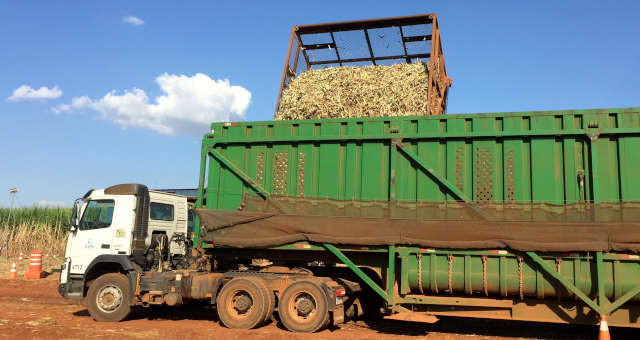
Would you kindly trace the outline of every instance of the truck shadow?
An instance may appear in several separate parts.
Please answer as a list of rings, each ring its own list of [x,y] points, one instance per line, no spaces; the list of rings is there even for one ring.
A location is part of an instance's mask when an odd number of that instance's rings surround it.
[[[396,320],[380,320],[373,322],[358,322],[350,324],[346,324],[341,328],[356,328],[361,327],[371,329],[381,334],[391,335],[424,336],[435,333],[453,334],[463,336],[479,336],[536,339],[596,339],[599,330],[598,326],[557,324],[519,321],[446,317],[442,317],[434,324]],[[640,339],[640,329],[610,327],[611,337],[618,339]]]
[[[217,311],[210,304],[199,301],[191,301],[191,302],[178,306],[161,306],[139,307],[135,308],[127,319],[128,320],[137,320],[141,319],[152,320],[184,320],[182,319],[192,320],[219,322]]]
[[[180,320],[191,320],[219,322],[217,312],[209,304],[198,301],[193,301],[180,306],[159,306],[141,307],[137,306],[132,308],[132,312],[123,322],[134,320],[171,320],[175,321]],[[73,313],[74,316],[91,317],[87,309],[83,309]]]
[[[440,333],[456,336],[477,336],[519,338],[528,339],[592,339],[597,337],[599,326],[572,325],[500,320],[446,317],[442,317],[435,323],[431,324],[427,323],[384,319],[373,321],[356,320],[348,322],[339,326],[331,326],[320,333],[348,330],[368,329],[383,335],[425,336]],[[220,324],[217,313],[208,303],[193,301],[181,306],[152,306],[147,308],[135,307],[131,314],[124,322],[132,320],[188,320],[207,321]],[[640,329],[610,327],[612,339],[640,339]],[[276,312],[273,318],[267,325],[273,325],[282,330],[287,330],[279,320]],[[88,310],[84,309],[73,313],[72,315],[90,318]]]

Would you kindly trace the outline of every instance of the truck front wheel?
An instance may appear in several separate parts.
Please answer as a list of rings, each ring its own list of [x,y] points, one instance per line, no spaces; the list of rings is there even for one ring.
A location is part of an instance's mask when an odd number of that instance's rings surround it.
[[[97,278],[90,286],[87,295],[87,305],[89,312],[94,320],[104,322],[117,322],[122,320],[128,316],[131,310],[130,301],[131,291],[130,293],[129,282],[125,275],[118,273],[108,273]]]

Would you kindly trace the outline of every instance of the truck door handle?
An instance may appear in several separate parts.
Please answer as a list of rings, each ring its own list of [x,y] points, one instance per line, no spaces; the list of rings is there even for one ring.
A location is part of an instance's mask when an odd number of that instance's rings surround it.
[[[103,249],[109,249],[110,247],[110,245],[108,244],[102,244],[101,247]]]

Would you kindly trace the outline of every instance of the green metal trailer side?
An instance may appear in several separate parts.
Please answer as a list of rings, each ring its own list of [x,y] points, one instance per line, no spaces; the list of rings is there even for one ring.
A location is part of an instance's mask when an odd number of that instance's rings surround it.
[[[640,108],[623,109],[560,111],[521,113],[451,115],[434,117],[389,117],[385,118],[255,122],[212,125],[212,134],[208,134],[203,141],[203,156],[219,160],[208,168],[207,209],[236,209],[244,193],[254,194],[261,191],[283,195],[344,200],[357,200],[438,202],[457,200],[478,202],[568,204],[578,202],[640,202],[640,155],[639,151]],[[234,168],[240,169],[254,183],[249,183],[237,175]],[[232,167],[225,166],[223,162],[232,162]],[[399,148],[392,147],[397,140]]]
[[[577,217],[595,223],[614,220],[622,224],[640,222],[637,215],[619,207],[639,208],[640,202],[640,134],[640,108],[404,117],[229,123],[216,123],[203,139],[198,201],[195,206],[213,210],[237,210],[246,195],[267,199],[271,195],[311,199],[329,199],[338,201],[420,203],[445,204],[463,202],[484,214],[481,207],[521,209],[525,218],[544,223],[546,215],[536,216],[536,207],[543,206],[570,221]],[[428,249],[407,245],[356,247],[317,243],[299,242],[292,244],[236,252],[251,255],[252,251],[280,256],[287,252],[331,255],[335,262],[345,264],[385,301],[389,312],[423,311],[431,314],[573,323],[597,323],[601,316],[608,316],[611,324],[637,327],[640,305],[633,302],[640,291],[640,258],[635,252],[588,252],[556,253],[499,249]],[[360,269],[366,265],[381,272],[382,284],[375,282]],[[200,226],[198,220],[194,240],[199,243]],[[205,243],[214,252],[217,246]]]

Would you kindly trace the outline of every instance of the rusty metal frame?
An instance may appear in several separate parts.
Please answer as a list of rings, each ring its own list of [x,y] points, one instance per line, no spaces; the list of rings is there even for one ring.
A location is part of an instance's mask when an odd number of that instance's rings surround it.
[[[427,58],[431,57],[429,53],[423,53],[421,54],[398,55],[390,56],[385,56],[369,58],[365,57],[361,58],[341,59],[328,60],[316,61],[310,61],[309,64],[312,65],[322,65],[340,63],[360,62],[367,61],[371,61],[374,66],[376,61],[398,59]]]
[[[311,67],[310,60],[307,53],[305,48],[303,48],[303,43],[300,34],[300,32],[296,31],[296,35],[298,43],[298,47],[297,48],[299,54],[299,51],[302,51],[303,56],[304,56],[307,67],[309,70]]]
[[[332,39],[331,43],[307,45],[300,43],[298,47],[304,51],[308,49],[316,49],[337,48],[337,45],[333,33],[354,30],[362,30],[364,34],[365,39],[369,53],[369,58],[363,58],[341,59],[338,51],[336,60],[316,61],[308,61],[308,66],[337,63],[341,65],[346,62],[355,62],[368,61],[375,65],[377,61],[381,60],[400,59],[423,58],[429,58],[430,53],[424,53],[409,55],[406,48],[405,42],[429,40],[432,40],[433,34],[428,34],[416,36],[405,37],[401,31],[401,38],[405,54],[397,56],[376,57],[373,51],[368,33],[369,29],[393,27],[397,26],[402,31],[403,26],[422,24],[433,24],[436,20],[436,14],[424,14],[411,16],[386,18],[369,20],[362,20],[297,26],[293,28],[301,43],[300,35],[307,34],[329,33]]]
[[[286,78],[289,70],[289,65],[291,50],[292,48],[295,31],[295,27],[294,27],[291,32],[289,44],[286,56],[284,67],[284,69],[278,94],[276,105],[276,113],[279,107],[281,98],[285,85]],[[299,51],[297,51],[296,60],[297,60],[298,55]],[[293,66],[296,67],[296,65]]]
[[[370,37],[369,39],[368,29],[365,27],[363,27],[363,30],[365,38],[371,59],[372,64],[375,65],[376,65],[376,58],[373,52],[373,50],[371,46]]]
[[[342,59],[340,57],[340,56],[338,48],[337,49],[335,38],[333,32],[329,32],[332,40],[333,47],[335,50],[336,55],[338,60]],[[344,65],[343,64],[342,61],[339,61],[340,66]],[[331,46],[328,47],[331,48]]]
[[[283,92],[287,85],[287,77],[293,78],[297,72],[297,58],[301,53],[305,59],[307,69],[311,69],[316,66],[333,64],[343,66],[348,63],[354,63],[367,62],[377,66],[379,61],[388,60],[403,60],[408,64],[414,59],[429,59],[428,97],[424,99],[430,102],[428,114],[438,114],[445,113],[447,88],[451,85],[451,79],[447,77],[436,14],[424,14],[365,20],[361,20],[294,26],[292,30],[283,75],[280,86],[276,106],[277,113]],[[372,46],[368,31],[372,29],[397,27],[400,33],[402,48],[404,53],[400,55],[382,56],[376,56]],[[340,53],[334,34],[338,32],[351,31],[363,31],[365,42],[369,53],[369,57],[349,58],[345,59]],[[311,60],[306,50],[318,50],[321,49],[335,49],[336,59]],[[312,44],[304,44],[300,36],[308,34],[319,34],[328,33],[331,39],[327,42]],[[429,52],[409,54],[406,42],[430,41]],[[424,25],[431,26],[431,31],[420,35],[405,36],[403,27],[415,25]],[[294,47],[296,51],[296,64],[292,73],[289,65]],[[297,39],[297,46],[294,46],[294,34]]]
[[[306,34],[313,33],[321,33],[326,32],[327,27],[331,27],[334,32],[362,29],[364,25],[369,29],[378,28],[382,28],[401,24],[402,26],[430,23],[436,18],[436,13],[431,13],[429,14],[419,14],[415,15],[391,17],[374,19],[359,20],[313,24],[296,26],[298,29]]]
[[[408,55],[405,38],[402,26],[399,26],[399,31],[402,43],[403,49],[405,55]],[[406,61],[407,63],[411,63],[411,59],[408,57],[407,56]]]

